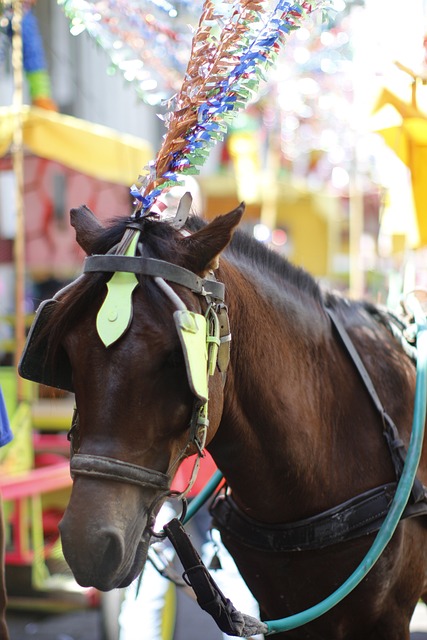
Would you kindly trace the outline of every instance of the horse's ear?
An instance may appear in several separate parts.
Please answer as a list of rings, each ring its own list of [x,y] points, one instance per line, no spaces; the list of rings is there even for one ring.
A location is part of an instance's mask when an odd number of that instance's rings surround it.
[[[189,236],[182,239],[188,259],[185,266],[198,275],[204,275],[210,270],[218,268],[220,254],[227,246],[231,240],[232,236],[242,217],[245,209],[245,204],[242,202],[236,209],[224,215],[217,217],[210,223],[198,231]]]
[[[95,241],[104,227],[89,208],[85,204],[77,208],[70,209],[70,219],[71,225],[76,229],[76,241],[85,252],[89,255],[92,253],[92,248]]]

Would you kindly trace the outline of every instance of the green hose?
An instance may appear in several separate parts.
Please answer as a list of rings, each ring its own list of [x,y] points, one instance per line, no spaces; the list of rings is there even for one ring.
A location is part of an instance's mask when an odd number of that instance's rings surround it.
[[[411,437],[403,470],[392,505],[369,551],[358,567],[338,589],[325,599],[316,605],[306,610],[291,616],[272,621],[264,621],[268,628],[268,635],[293,629],[308,623],[326,613],[347,596],[365,577],[377,561],[389,542],[400,520],[409,498],[419,463],[423,441],[426,412],[427,388],[427,330],[426,320],[420,309],[413,313],[417,326],[417,371],[414,412]]]
[[[417,327],[417,370],[413,421],[410,441],[403,469],[391,507],[370,549],[358,567],[342,585],[329,596],[315,606],[296,614],[281,619],[270,621],[264,621],[268,629],[266,636],[296,628],[308,623],[319,617],[331,609],[348,595],[365,577],[377,561],[390,541],[398,525],[409,498],[411,492],[418,467],[423,443],[426,414],[427,392],[427,328],[426,319],[416,300],[412,309]],[[221,471],[216,471],[201,492],[192,501],[189,506],[183,524],[187,523],[218,487],[223,478]]]
[[[195,514],[204,504],[214,492],[216,490],[223,479],[223,475],[220,471],[216,471],[211,478],[195,498],[192,499],[188,506],[186,514],[182,521],[184,525],[192,518]]]

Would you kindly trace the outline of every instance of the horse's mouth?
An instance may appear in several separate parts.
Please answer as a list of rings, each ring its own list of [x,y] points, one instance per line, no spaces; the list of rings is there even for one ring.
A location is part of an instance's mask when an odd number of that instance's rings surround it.
[[[118,588],[124,588],[130,585],[138,576],[143,570],[147,560],[147,556],[150,543],[150,534],[144,534],[138,544],[130,568],[127,564],[114,574],[110,575],[100,575],[93,579],[91,585],[101,591],[109,591]]]
[[[141,572],[146,562],[151,535],[151,525],[155,516],[142,499],[140,493],[130,494],[136,500],[130,511],[123,499],[112,501],[112,508],[99,498],[91,510],[83,510],[81,492],[77,493],[75,484],[69,504],[59,525],[64,556],[77,582],[84,587],[94,587],[101,591],[107,591],[128,586]],[[99,489],[99,484],[91,481],[89,488]],[[108,497],[111,502],[111,490]],[[83,506],[87,507],[85,498]],[[82,510],[85,517],[81,517]]]
[[[137,577],[143,570],[147,561],[147,557],[150,541],[150,536],[143,536],[137,547],[135,554],[133,563],[129,571],[124,579],[118,584],[112,588],[123,588],[129,586]]]

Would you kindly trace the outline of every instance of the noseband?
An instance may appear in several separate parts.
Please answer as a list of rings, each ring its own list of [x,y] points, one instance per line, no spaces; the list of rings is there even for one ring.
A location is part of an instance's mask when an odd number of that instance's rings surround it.
[[[67,435],[70,445],[70,468],[72,479],[76,476],[90,477],[103,480],[106,479],[120,482],[124,482],[146,488],[167,491],[169,488],[169,477],[161,472],[150,469],[109,457],[105,456],[78,453],[79,447],[79,418],[77,409],[74,410],[72,425]]]

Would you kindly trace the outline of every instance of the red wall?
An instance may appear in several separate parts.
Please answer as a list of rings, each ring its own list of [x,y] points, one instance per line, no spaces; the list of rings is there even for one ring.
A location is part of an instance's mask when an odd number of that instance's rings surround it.
[[[106,221],[120,215],[129,215],[132,211],[128,187],[105,182],[87,176],[54,162],[33,156],[26,156],[24,167],[24,210],[26,234],[26,271],[37,278],[45,276],[68,277],[80,269],[84,255],[75,240],[75,233],[69,222],[69,210],[82,204],[89,206],[100,219]],[[0,239],[0,262],[4,264],[13,261],[13,240]],[[0,170],[12,170],[10,158],[3,158],[0,162]]]

